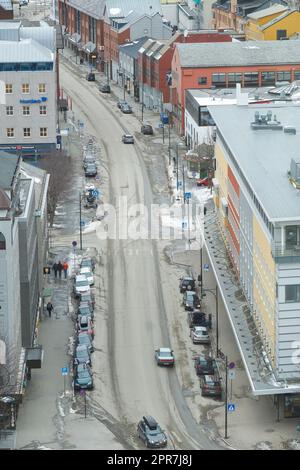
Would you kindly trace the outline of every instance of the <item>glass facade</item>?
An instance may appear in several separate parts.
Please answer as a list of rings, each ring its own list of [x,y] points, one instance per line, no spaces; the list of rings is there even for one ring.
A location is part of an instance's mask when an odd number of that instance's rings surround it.
[[[275,72],[271,71],[273,72],[269,71],[271,72],[262,72],[261,75],[261,84],[262,86],[267,85],[275,85]]]

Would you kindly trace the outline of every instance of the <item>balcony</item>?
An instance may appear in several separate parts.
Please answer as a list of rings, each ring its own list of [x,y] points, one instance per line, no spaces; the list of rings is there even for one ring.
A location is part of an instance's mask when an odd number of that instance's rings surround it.
[[[286,246],[282,246],[281,243],[273,243],[272,248],[272,254],[276,262],[281,263],[300,263],[300,244],[290,245]]]

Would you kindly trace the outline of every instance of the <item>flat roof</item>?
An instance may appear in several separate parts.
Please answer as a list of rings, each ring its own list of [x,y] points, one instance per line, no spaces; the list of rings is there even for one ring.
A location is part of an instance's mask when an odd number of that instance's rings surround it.
[[[289,182],[287,173],[290,169],[291,158],[300,163],[299,149],[300,145],[300,104],[254,105],[246,106],[208,106],[209,111],[239,166],[243,174],[270,220],[300,220],[300,190],[295,189]],[[270,109],[283,126],[291,126],[296,128],[296,135],[286,133],[282,130],[263,129],[253,130],[250,125],[254,120],[255,111],[266,114]]]
[[[28,62],[53,62],[54,56],[50,49],[49,49],[32,39],[26,39],[19,41],[0,41],[0,63],[10,63],[15,62],[19,63]],[[53,31],[52,27],[51,29],[52,33]]]

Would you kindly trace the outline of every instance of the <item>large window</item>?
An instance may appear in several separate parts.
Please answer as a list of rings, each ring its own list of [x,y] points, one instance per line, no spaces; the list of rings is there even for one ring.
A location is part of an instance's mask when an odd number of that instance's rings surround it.
[[[40,115],[46,115],[47,113],[47,107],[46,105],[42,105],[39,107],[40,111]]]
[[[8,138],[13,138],[14,136],[14,128],[7,128],[6,130],[6,134]]]
[[[271,71],[269,72],[262,72],[261,75],[261,85],[263,86],[274,85],[275,83],[275,72],[271,72]]]
[[[38,92],[41,93],[46,93],[46,84],[44,83],[39,83],[38,88]]]
[[[5,87],[5,93],[8,94],[12,94],[13,92],[13,85],[11,84],[6,84]]]
[[[300,302],[300,285],[288,285],[290,286],[285,286],[285,301],[288,302]]]
[[[283,71],[281,72],[277,72],[277,81],[290,81],[291,79],[291,73],[288,71]]]
[[[228,80],[228,87],[234,87],[236,83],[241,83],[242,81],[242,73],[229,73],[227,74]]]
[[[93,42],[95,45],[96,41],[96,22],[95,18],[93,18],[89,16],[89,41]]]
[[[23,116],[29,116],[30,114],[30,107],[28,106],[23,106],[22,112]]]
[[[30,92],[30,87],[29,83],[26,83],[22,84],[22,93],[25,94],[29,94]]]
[[[31,135],[31,129],[29,128],[23,128],[23,136],[26,137],[30,137]]]
[[[47,137],[48,135],[48,129],[45,127],[41,127],[40,130],[40,137]]]
[[[14,110],[13,106],[6,106],[6,115],[11,116],[13,116],[14,112]]]
[[[294,71],[294,80],[300,80],[300,70],[296,70],[298,71]]]
[[[287,248],[291,248],[295,246],[296,245],[300,244],[300,227],[298,226],[286,226],[285,230],[286,234],[286,246]]]
[[[77,33],[80,34],[81,32],[81,15],[80,11],[76,10],[75,13],[75,28]]]
[[[218,74],[212,74],[212,85],[216,86],[217,87],[225,87],[226,85],[226,74],[224,73],[220,73]]]
[[[259,83],[258,78],[258,72],[248,72],[244,73],[244,87],[249,86],[258,86]]]
[[[202,126],[214,126],[215,124],[213,119],[208,111],[206,106],[201,106],[200,109],[200,121],[199,125]]]

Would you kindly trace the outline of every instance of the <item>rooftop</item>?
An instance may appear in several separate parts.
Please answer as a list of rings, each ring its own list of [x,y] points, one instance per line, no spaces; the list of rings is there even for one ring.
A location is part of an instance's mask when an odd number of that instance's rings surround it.
[[[20,41],[0,41],[1,45],[0,50],[0,63],[11,63],[18,62],[16,63],[31,62],[53,62],[53,53],[47,48],[32,39],[25,39]]]
[[[119,48],[120,52],[136,59],[137,59],[138,55],[138,52],[141,46],[147,41],[148,37],[146,36],[145,36],[134,41],[123,44],[119,46]]]
[[[13,10],[13,7],[12,0],[0,0],[0,7],[1,7],[5,10]]]
[[[300,64],[300,49],[296,41],[247,41],[243,42],[211,43],[202,43],[176,44],[178,50],[181,66],[193,68],[202,67],[242,66],[265,65],[296,64]]]
[[[135,14],[140,16],[146,13],[149,14],[153,14],[157,12],[162,13],[161,5],[159,0],[122,0],[122,2],[119,0],[106,0],[105,3],[106,4],[107,16],[110,18],[122,18],[127,17],[130,13],[134,12]]]
[[[271,15],[278,13],[281,13],[287,10],[288,8],[289,7],[278,4],[275,4],[267,8],[260,10],[254,12],[248,15],[248,18],[257,20],[265,17]]]
[[[285,11],[281,14],[275,18],[274,18],[263,25],[261,26],[260,27],[261,30],[264,30],[275,24],[283,19],[293,13],[295,13],[295,9],[294,11],[288,10],[289,11]]]
[[[10,189],[12,185],[13,179],[18,165],[19,157],[5,152],[0,152],[0,188],[5,189]]]
[[[103,15],[106,1],[104,0],[84,0],[86,1],[78,0],[68,0],[68,4],[77,10],[87,14],[87,15],[97,19],[99,19],[103,18]]]
[[[289,182],[287,173],[290,169],[291,159],[299,161],[300,131],[300,106],[295,104],[275,104],[270,105],[230,106],[209,106],[209,110],[228,147],[238,164],[244,176],[260,203],[270,221],[283,220],[300,220],[300,191],[294,188]],[[296,128],[296,135],[286,133],[282,130],[263,129],[255,130],[251,128],[251,124],[254,120],[255,111],[266,114],[270,109],[282,126],[291,126]]]

